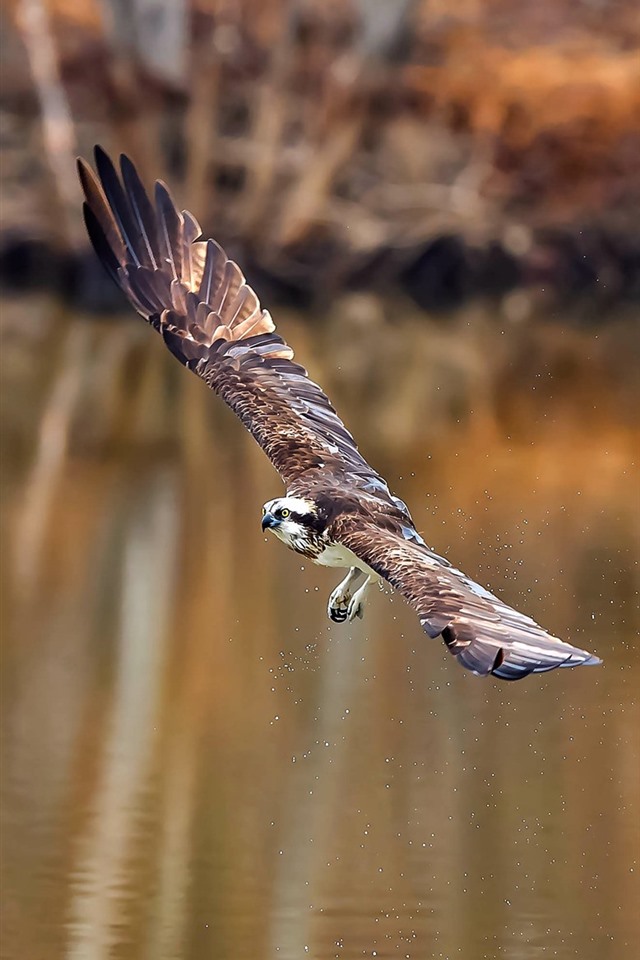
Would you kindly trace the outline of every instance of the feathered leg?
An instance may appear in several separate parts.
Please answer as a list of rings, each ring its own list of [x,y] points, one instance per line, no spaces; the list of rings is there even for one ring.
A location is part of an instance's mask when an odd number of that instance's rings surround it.
[[[361,619],[364,615],[365,595],[367,590],[372,583],[380,583],[380,578],[373,576],[367,576],[365,582],[356,590],[351,599],[347,611],[347,617],[349,621],[353,621],[357,617]]]
[[[353,597],[360,591],[353,591],[359,581],[366,575],[357,568],[352,567],[347,575],[338,585],[330,595],[328,603],[328,615],[331,620],[338,623],[344,622],[348,616]]]

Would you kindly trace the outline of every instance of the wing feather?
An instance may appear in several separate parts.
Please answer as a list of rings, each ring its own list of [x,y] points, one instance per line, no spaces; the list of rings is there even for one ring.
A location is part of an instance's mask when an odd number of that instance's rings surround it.
[[[599,664],[598,658],[551,635],[530,618],[512,608],[423,545],[407,539],[393,529],[383,529],[374,519],[364,522],[362,516],[342,516],[337,518],[333,535],[401,593],[416,610],[424,630],[432,638],[441,636],[449,650],[462,666],[481,676],[492,675],[504,680],[517,680],[531,673],[540,673],[560,667]]]
[[[83,204],[83,216],[86,228],[93,247],[105,268],[115,282],[120,285],[120,280],[118,274],[120,262],[112,246],[108,241],[106,235],[109,228],[101,224],[93,208],[87,202]]]
[[[157,232],[157,222],[154,212],[135,167],[127,156],[121,155],[121,172],[127,196],[150,263],[153,268],[157,268],[160,262],[160,251]]]
[[[133,214],[132,206],[124,190],[110,157],[100,148],[96,146],[95,155],[96,165],[106,200],[113,215],[116,226],[129,253],[131,259],[137,267],[149,262],[140,233]]]
[[[207,242],[207,248],[206,259],[199,292],[201,298],[204,303],[210,304],[214,291],[221,282],[226,261],[226,255],[220,246],[213,240],[209,239]]]
[[[165,262],[169,264],[173,279],[181,279],[183,262],[182,249],[184,222],[183,218],[174,205],[166,185],[158,180],[155,185],[155,193],[156,209],[159,229],[160,247],[161,256]]]
[[[109,206],[101,186],[92,169],[84,161],[78,160],[78,172],[85,199],[83,206],[85,220],[90,238],[99,257],[103,263],[108,260],[107,266],[115,262],[116,266],[112,273],[116,273],[118,264],[126,258],[126,249],[113,214]]]
[[[148,197],[133,163],[124,155],[120,160],[120,178],[108,155],[98,146],[95,155],[98,178],[84,161],[79,160],[79,174],[85,197],[85,218],[90,239],[98,256],[135,307],[161,333],[172,354],[201,377],[234,410],[270,458],[288,486],[308,471],[323,472],[359,488],[364,496],[382,500],[397,512],[385,481],[370,467],[325,394],[308,376],[306,369],[293,361],[293,350],[274,331],[274,322],[244,278],[243,273],[214,240],[200,241],[200,226],[188,211],[179,212],[165,184],[156,181],[153,203]],[[406,507],[401,515],[412,524]]]

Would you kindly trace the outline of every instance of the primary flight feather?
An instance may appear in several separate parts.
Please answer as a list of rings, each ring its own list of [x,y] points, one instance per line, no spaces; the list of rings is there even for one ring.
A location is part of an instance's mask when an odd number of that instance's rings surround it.
[[[274,332],[276,326],[239,269],[214,240],[202,240],[199,224],[189,212],[177,210],[165,185],[157,181],[151,202],[130,159],[122,155],[119,174],[104,150],[95,147],[96,174],[82,159],[78,161],[87,231],[97,255],[139,313],[159,332],[174,356],[206,382],[238,416],[274,464],[286,486],[286,496],[270,501],[263,507],[262,528],[272,530],[288,547],[320,564],[348,568],[348,574],[329,597],[328,614],[336,623],[362,616],[367,586],[384,578],[415,607],[424,630],[431,637],[440,636],[461,665],[479,675],[511,680],[561,667],[601,663],[598,658],[547,633],[530,618],[514,610],[432,551],[416,530],[406,505],[391,493],[384,479],[368,464],[324,393],[293,359],[293,349]]]

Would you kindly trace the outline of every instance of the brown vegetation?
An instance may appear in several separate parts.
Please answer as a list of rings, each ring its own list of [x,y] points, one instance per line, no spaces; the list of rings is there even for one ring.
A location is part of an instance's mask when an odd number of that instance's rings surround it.
[[[630,2],[618,3],[606,18],[566,3],[472,2],[457,6],[455,15],[435,4],[284,3],[279,0],[230,4],[216,0],[157,5],[156,21],[145,19],[134,2],[125,15],[97,1],[13,0],[12,23],[24,45],[13,46],[2,70],[4,109],[8,117],[42,116],[45,151],[67,222],[67,241],[83,242],[76,204],[64,173],[75,151],[86,153],[97,139],[134,155],[145,176],[170,178],[181,198],[220,239],[248,246],[263,269],[304,284],[319,266],[328,271],[321,283],[339,286],[381,254],[395,276],[428,244],[442,236],[457,236],[470,251],[496,244],[528,274],[549,256],[549,229],[568,237],[573,259],[582,260],[581,231],[596,231],[593,272],[600,273],[608,237],[615,240],[614,260],[635,253],[640,192],[640,34]],[[24,218],[24,192],[19,190],[23,161],[5,171],[5,227],[18,229]],[[40,197],[40,213],[34,210],[30,227],[41,235],[60,234],[61,215]],[[34,150],[39,139],[27,125],[6,121],[18,156]],[[550,275],[565,268],[554,248]],[[611,288],[624,287],[628,280],[622,267]],[[43,51],[51,51],[49,76],[42,68]],[[37,23],[25,14],[40,9]],[[46,117],[54,101],[57,116]]]

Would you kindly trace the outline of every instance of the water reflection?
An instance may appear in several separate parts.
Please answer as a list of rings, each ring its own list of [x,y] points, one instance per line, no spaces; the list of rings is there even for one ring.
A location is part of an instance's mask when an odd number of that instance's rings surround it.
[[[638,650],[638,522],[636,397],[628,379],[604,375],[609,350],[623,352],[629,335],[624,327],[607,343],[549,332],[534,366],[548,374],[541,382],[479,323],[448,332],[416,318],[398,332],[346,322],[340,372],[333,369],[335,330],[313,333],[293,317],[283,326],[360,438],[362,447],[406,499],[434,546],[573,642],[605,657],[603,668],[553,674],[512,685],[479,681],[460,670],[441,646],[424,638],[412,613],[398,597],[374,597],[363,622],[347,629],[328,624],[324,604],[337,576],[319,568],[301,569],[299,559],[259,532],[260,504],[280,491],[278,478],[234,419],[194,377],[187,377],[143,326],[65,317],[43,300],[4,305],[4,330],[21,330],[22,343],[5,350],[3,634],[4,955],[23,958],[259,958],[534,957],[625,958],[638,942]],[[522,332],[521,355],[532,347]]]

